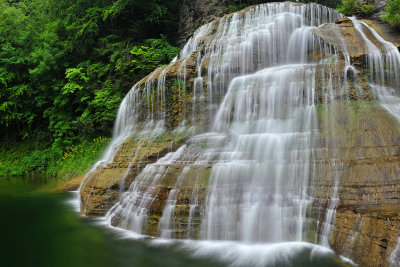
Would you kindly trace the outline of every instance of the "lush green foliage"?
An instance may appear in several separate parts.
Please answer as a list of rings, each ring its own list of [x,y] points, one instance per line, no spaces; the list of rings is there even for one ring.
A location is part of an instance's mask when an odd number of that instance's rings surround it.
[[[65,177],[68,178],[80,175],[86,172],[90,167],[100,156],[109,142],[111,138],[103,137],[99,137],[89,141],[86,140],[77,145],[71,147],[63,153],[52,147],[44,148],[43,144],[32,142],[22,142],[12,146],[2,144],[0,151],[0,176],[11,175],[22,175],[26,176],[30,175],[51,176]]]
[[[342,4],[337,8],[337,10],[347,16],[350,16],[354,14],[359,7],[357,1],[358,0],[342,0]]]
[[[46,170],[46,174],[50,175],[63,176],[67,175],[70,176],[77,176],[88,171],[90,167],[94,164],[97,159],[99,159],[105,148],[110,141],[110,138],[100,136],[90,141],[86,140],[77,145],[72,146],[72,147],[63,153],[49,164]]]
[[[109,136],[118,106],[122,98],[135,82],[156,67],[166,63],[178,53],[178,49],[170,45],[176,38],[178,0],[112,0],[108,1],[98,0],[24,0],[18,1],[0,0],[0,137],[11,142],[27,139],[53,143],[53,148],[63,150],[86,139],[101,135]],[[35,155],[37,159],[43,156]]]
[[[376,8],[372,5],[367,4],[363,4],[362,6],[361,4],[361,11],[367,16],[369,16],[373,14],[376,10]]]
[[[155,68],[170,61],[180,50],[171,44],[176,39],[177,29],[178,0],[62,0],[20,0],[16,1],[0,0],[0,136],[5,142],[0,147],[0,175],[76,175],[86,171],[101,152],[109,139],[93,137],[110,135],[115,114],[122,99],[133,84]]]
[[[139,75],[144,76],[148,74],[156,68],[166,64],[170,62],[179,52],[179,48],[171,46],[163,35],[161,39],[150,39],[146,40],[144,45],[134,45],[130,52],[133,56],[132,62],[134,65],[132,71]]]
[[[372,5],[364,3],[364,4],[357,2],[357,0],[341,0],[341,5],[337,7],[337,10],[347,16],[351,16],[356,14],[360,16],[370,16],[376,12],[376,8]]]
[[[12,172],[13,175],[30,175],[34,174],[41,175],[45,173],[47,169],[50,162],[55,160],[59,156],[57,152],[56,152],[50,148],[47,149],[34,151],[32,154],[23,158],[21,164],[16,168]]]
[[[385,6],[385,11],[382,17],[382,21],[385,22],[387,22],[393,25],[400,25],[400,0],[390,0],[389,2],[388,0],[386,7]]]
[[[0,143],[0,176],[10,175],[13,174],[17,174],[17,170],[22,164],[22,160],[26,157],[30,156],[33,151],[46,149],[43,143],[35,142],[31,142],[25,141],[14,144],[6,143]]]

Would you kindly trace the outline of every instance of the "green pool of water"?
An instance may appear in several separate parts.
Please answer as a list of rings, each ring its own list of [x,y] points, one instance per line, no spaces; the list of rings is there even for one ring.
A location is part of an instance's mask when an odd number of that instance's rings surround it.
[[[41,192],[50,188],[52,184],[57,184],[52,179],[38,178],[0,178],[0,208],[1,212],[0,223],[0,266],[69,266],[73,267],[82,266],[194,266],[217,265],[216,263],[191,258],[183,253],[169,247],[158,247],[150,246],[143,240],[121,239],[119,235],[93,223],[94,219],[83,218],[78,215],[67,202],[71,197],[71,193],[55,193]]]
[[[0,266],[49,266],[53,267],[64,266],[76,267],[81,266],[205,266],[227,266],[212,256],[192,257],[193,251],[189,252],[177,245],[168,246],[162,245],[152,245],[150,240],[139,240],[122,238],[119,233],[97,224],[96,219],[84,218],[79,216],[68,202],[72,197],[72,193],[53,193],[48,191],[53,186],[57,185],[57,181],[51,178],[0,178]],[[320,257],[312,262],[306,257],[299,257],[282,265],[284,266],[333,266],[342,266],[335,257]]]

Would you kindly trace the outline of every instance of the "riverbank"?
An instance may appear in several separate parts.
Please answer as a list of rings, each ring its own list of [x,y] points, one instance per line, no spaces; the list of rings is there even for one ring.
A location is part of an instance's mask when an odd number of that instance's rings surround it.
[[[64,151],[60,151],[50,147],[50,144],[35,142],[23,142],[12,144],[0,144],[0,176],[39,176],[54,177],[60,180],[60,185],[56,187],[56,191],[69,191],[77,188],[84,177],[85,174],[98,159],[111,139],[106,137],[97,137],[97,138],[83,141],[80,143],[72,146],[68,149]]]
[[[65,192],[74,191],[78,189],[86,174],[82,174],[82,175],[75,177],[71,176],[70,180],[66,180],[55,178],[48,178],[53,181],[43,185],[39,188],[38,187],[37,191],[42,192],[53,193],[60,192]]]

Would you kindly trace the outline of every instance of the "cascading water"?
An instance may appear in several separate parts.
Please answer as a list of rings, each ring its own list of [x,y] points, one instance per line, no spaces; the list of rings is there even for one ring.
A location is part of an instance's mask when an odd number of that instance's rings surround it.
[[[220,162],[213,166],[210,177],[210,183],[202,226],[203,238],[208,239],[256,241],[267,241],[302,240],[302,236],[306,207],[310,200],[307,190],[309,171],[311,137],[316,128],[315,107],[314,103],[315,91],[315,65],[294,64],[268,68],[233,80],[216,117],[215,130],[219,132],[228,132],[231,139],[224,152],[219,158]]]
[[[337,149],[339,145],[334,121],[335,113],[351,101],[359,101],[365,97],[363,89],[357,82],[357,69],[352,65],[346,44],[337,25],[332,23],[343,16],[334,10],[315,4],[273,3],[253,7],[201,27],[188,42],[179,55],[170,65],[160,68],[145,79],[141,86],[135,85],[121,104],[116,123],[113,143],[101,162],[106,165],[112,161],[117,147],[130,136],[156,139],[168,131],[168,97],[166,75],[172,69],[177,69],[175,81],[181,101],[183,114],[179,125],[172,133],[185,132],[188,136],[186,144],[147,165],[134,180],[129,188],[106,215],[109,224],[140,233],[169,238],[181,238],[211,240],[235,240],[253,243],[299,241],[317,242],[329,247],[329,238],[334,222],[336,208],[339,203],[341,174],[345,166]],[[395,46],[384,40],[369,26],[352,18],[352,22],[359,35],[364,39],[370,72],[368,83],[384,108],[398,118],[399,102],[395,98],[400,62],[399,52]],[[319,183],[325,174],[321,170],[329,174],[330,188],[322,201],[315,198],[313,185]],[[329,28],[341,42],[331,45],[318,35],[319,27]],[[192,79],[188,79],[187,66],[195,64]],[[364,31],[373,35],[380,47],[369,40]],[[192,93],[189,99],[186,83],[191,83]],[[187,98],[191,107],[184,107]],[[198,119],[201,113],[207,119]]]
[[[171,165],[190,162],[179,174],[166,202],[159,227],[160,236],[173,237],[170,233],[175,226],[173,211],[176,207],[177,195],[182,183],[187,177],[188,169],[207,164],[212,166],[206,200],[200,206],[197,199],[189,209],[201,208],[203,213],[199,237],[206,239],[261,241],[274,241],[301,240],[306,227],[306,208],[312,202],[307,187],[309,182],[312,135],[318,135],[316,121],[316,72],[319,60],[309,58],[308,50],[319,50],[322,55],[334,56],[334,48],[325,45],[308,30],[323,23],[331,22],[340,17],[335,11],[316,5],[296,5],[285,3],[260,6],[243,14],[236,14],[220,22],[214,38],[203,50],[198,52],[198,77],[194,82],[195,98],[205,93],[197,85],[201,76],[201,69],[204,59],[209,60],[207,88],[209,105],[213,105],[219,96],[224,96],[210,130],[213,134],[192,137],[193,141],[200,138],[202,144],[213,148],[199,150],[195,145],[189,143],[187,148],[182,148],[143,170],[140,176],[143,180],[137,179],[119,203],[108,214],[109,218],[124,227],[142,232],[151,205],[153,188],[169,171],[156,168],[165,160]],[[182,51],[181,58],[186,58],[210,30],[211,26],[202,27]],[[138,225],[131,219],[139,215]],[[300,50],[296,45],[299,41],[303,44]],[[151,185],[149,177],[156,177]],[[331,89],[327,88],[328,94],[333,94]],[[267,226],[271,231],[262,231]],[[145,186],[146,193],[141,192]]]

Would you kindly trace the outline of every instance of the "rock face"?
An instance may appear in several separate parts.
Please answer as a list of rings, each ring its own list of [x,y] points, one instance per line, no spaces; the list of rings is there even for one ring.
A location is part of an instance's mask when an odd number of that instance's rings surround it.
[[[333,45],[339,46],[343,52],[342,44],[346,46],[347,51],[352,59],[354,61],[365,55],[365,43],[361,37],[359,36],[354,28],[352,21],[348,18],[342,18],[337,20],[336,20],[335,24],[326,24],[314,30],[315,34],[319,36],[327,43]],[[343,37],[346,38],[344,43],[342,39]]]
[[[390,266],[390,255],[396,247],[400,223],[399,218],[400,207],[399,203],[400,195],[399,191],[400,151],[399,141],[400,135],[397,122],[378,106],[372,103],[366,103],[348,108],[337,112],[335,118],[343,134],[334,141],[338,150],[334,152],[339,159],[338,167],[341,173],[337,190],[340,197],[340,203],[336,208],[336,215],[332,227],[333,231],[330,236],[330,243],[332,248],[339,253],[350,258],[361,266]],[[313,186],[318,200],[317,206],[324,208],[328,206],[326,199],[326,192],[332,191],[335,187],[335,179],[326,170],[324,162],[318,166],[319,177]],[[320,223],[324,221],[324,217],[319,217]],[[317,210],[315,213],[324,214]]]
[[[397,256],[391,253],[396,249],[399,230],[400,195],[398,190],[400,169],[399,123],[378,105],[368,101],[369,102],[354,103],[348,108],[336,112],[330,119],[334,120],[337,127],[335,145],[339,150],[335,154],[339,158],[341,173],[338,190],[340,198],[340,203],[336,209],[336,217],[332,226],[333,230],[330,237],[330,243],[333,249],[339,253],[352,259],[361,266],[388,266],[393,264],[393,258]],[[354,28],[353,22],[346,18],[335,21],[345,39],[346,48],[353,65],[361,67],[358,74],[362,77],[366,75],[367,57],[365,53],[364,41]],[[334,179],[326,175],[326,170],[322,167],[320,171],[323,178],[317,182],[316,194],[322,207],[328,204],[323,200],[326,192],[334,188]],[[325,25],[315,30],[316,34],[320,36],[328,43],[335,43],[340,45],[340,41],[332,32],[333,26]],[[384,31],[371,21],[365,21],[385,37]],[[369,40],[378,47],[383,45],[373,36],[369,35]],[[363,88],[368,88],[368,84],[364,84]],[[391,36],[393,41],[397,37]]]
[[[398,47],[398,48],[400,52],[400,31],[395,27],[394,27],[387,23],[382,23],[380,19],[373,19],[375,20],[369,19],[365,19],[361,20],[363,21],[376,30],[384,39],[389,41],[391,42]]]
[[[182,0],[180,4],[179,31],[180,41],[179,39],[179,43],[182,47],[193,34],[196,29],[203,25],[221,17],[229,12],[228,8],[231,4],[236,6],[238,3],[233,0]],[[259,4],[268,2],[270,1],[264,0],[242,0],[241,3],[251,5]]]
[[[119,198],[121,193],[127,190],[134,179],[138,174],[147,164],[154,163],[159,158],[163,156],[167,153],[181,144],[181,140],[177,139],[173,139],[168,136],[164,136],[157,140],[134,140],[130,139],[125,141],[118,149],[115,155],[113,162],[107,166],[100,167],[88,174],[82,186],[81,193],[81,209],[83,213],[89,216],[103,216]]]
[[[336,213],[336,221],[332,237],[332,248],[339,253],[351,258],[361,266],[396,266],[395,261],[397,256],[391,255],[397,248],[398,227],[400,223],[399,218],[400,208],[398,204],[376,204],[362,205],[358,205],[339,208]]]
[[[226,13],[225,9],[227,8],[229,1],[225,0],[221,1],[205,0],[182,0],[180,6],[179,31],[180,38],[179,43],[183,46],[197,28],[209,22],[222,16]]]
[[[258,77],[280,71],[276,64],[262,65],[263,60],[285,60],[276,58],[282,48],[275,44],[274,49],[261,52],[262,46],[252,46],[237,53],[237,48],[218,36],[232,21],[262,11],[248,7],[235,15],[228,15],[199,29],[185,48],[177,61],[158,69],[136,85],[127,98],[134,113],[126,117],[134,121],[135,132],[119,145],[110,162],[99,166],[87,175],[81,187],[81,209],[83,214],[91,216],[104,215],[108,210],[112,225],[132,230],[144,234],[169,238],[205,238],[212,227],[206,224],[211,193],[222,189],[215,187],[219,169],[215,165],[223,166],[229,159],[229,140],[234,139],[234,132],[222,131],[212,121],[217,115],[231,122],[227,127],[233,127],[235,117],[242,115],[237,106],[226,106],[233,112],[224,116],[218,108],[232,89],[232,83],[244,82],[251,89],[269,81]],[[376,69],[371,74],[371,46],[388,54],[388,46],[365,25],[347,18],[340,18],[307,30],[306,38],[297,40],[295,50],[304,49],[304,54],[292,56],[300,63],[282,73],[297,73],[298,68],[312,79],[313,96],[308,98],[315,113],[309,139],[305,144],[311,148],[307,158],[307,184],[304,190],[308,196],[304,216],[306,222],[299,230],[302,240],[330,245],[336,252],[348,257],[361,266],[389,266],[396,261],[400,223],[400,123],[388,111],[383,92],[387,81],[375,86],[371,81],[380,77]],[[181,28],[184,33],[202,22],[200,18],[221,15],[228,1],[213,4],[209,1],[186,0],[181,15],[187,17]],[[287,95],[276,109],[278,114],[294,101],[308,97],[305,91],[293,98]],[[234,195],[233,202],[245,195],[246,179],[232,181],[232,187],[239,188]],[[259,44],[262,40],[255,34],[243,37],[230,34],[231,39],[241,40],[240,49],[248,45],[247,39]],[[289,8],[310,14],[309,6],[285,3],[275,9]],[[291,21],[285,27],[298,24],[298,15],[292,18],[282,17],[282,21]],[[367,20],[368,25],[383,35],[387,31]],[[229,61],[221,51],[227,47],[233,60]],[[296,225],[289,223],[289,236],[295,235]],[[308,149],[300,146],[301,154],[295,154],[295,162]],[[384,77],[393,83],[394,79],[385,70]],[[298,218],[286,213],[285,222]],[[293,83],[287,86],[295,88],[298,81],[292,74]],[[273,195],[262,200],[272,204]],[[249,106],[259,109],[258,103],[251,102]],[[290,200],[286,200],[285,208],[290,207]],[[161,123],[162,127],[156,127],[154,121]],[[319,14],[329,14],[323,8]],[[210,4],[216,9],[206,9]],[[229,175],[236,178],[234,171]],[[224,218],[216,223],[223,224]]]

